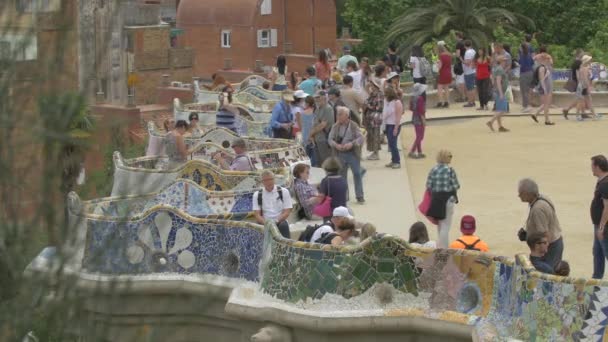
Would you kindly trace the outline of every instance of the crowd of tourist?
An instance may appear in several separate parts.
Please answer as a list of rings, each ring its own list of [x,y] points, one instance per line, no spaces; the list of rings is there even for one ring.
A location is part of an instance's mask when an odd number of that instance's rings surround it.
[[[420,46],[414,46],[408,64],[401,59],[394,44],[390,45],[384,58],[371,66],[367,58],[357,59],[346,46],[334,67],[330,64],[327,50],[320,51],[317,62],[307,68],[302,78],[295,72],[289,73],[285,56],[279,56],[264,87],[281,92],[281,101],[273,108],[270,123],[273,138],[299,139],[313,166],[324,168],[326,175],[317,187],[309,183],[310,165],[300,164],[293,169],[295,199],[299,205],[298,218],[322,221],[320,225],[310,225],[300,236],[300,240],[335,245],[358,242],[370,237],[383,235],[370,223],[359,228],[348,206],[349,194],[347,177],[348,169],[353,173],[356,203],[365,204],[363,179],[366,172],[360,160],[378,161],[382,143],[387,143],[392,160],[385,167],[396,169],[402,167],[398,144],[403,112],[409,108],[415,139],[407,155],[411,158],[426,158],[422,146],[426,128],[427,84],[431,77],[436,78],[437,98],[436,108],[448,108],[450,104],[450,89],[453,84],[464,107],[476,108],[480,111],[490,110],[490,101],[495,113],[487,124],[492,131],[509,132],[503,124],[503,115],[510,111],[512,100],[511,82],[515,67],[519,69],[522,110],[538,123],[538,115],[543,115],[545,125],[555,125],[548,116],[553,94],[553,59],[544,46],[535,51],[529,34],[518,48],[518,60],[513,59],[509,44],[494,43],[489,47],[476,47],[459,32],[453,54],[443,41],[437,43],[435,69],[429,62]],[[456,172],[451,165],[453,154],[444,149],[437,154],[437,163],[428,173],[425,197],[419,208],[430,221],[437,225],[438,239],[431,242],[425,223],[415,222],[409,230],[409,242],[418,247],[463,249],[490,252],[488,244],[479,236],[475,218],[467,214],[460,219],[460,237],[450,242],[449,235],[460,186]],[[563,260],[564,241],[553,201],[541,194],[536,181],[525,178],[518,185],[519,198],[529,206],[529,214],[518,234],[519,239],[529,246],[531,264],[542,272],[561,275],[569,275],[569,264]],[[591,208],[595,237],[593,248],[594,266],[593,278],[603,278],[605,261],[608,256],[608,239],[604,232],[608,222],[608,162],[604,156],[592,157],[592,170],[598,181]],[[253,205],[257,221],[274,220],[283,236],[290,238],[288,218],[293,206],[289,191],[274,184],[273,172],[265,171],[262,175],[263,189],[253,195]],[[591,103],[591,57],[580,50],[576,57],[566,89],[576,94],[576,100],[562,111],[566,120],[570,111],[576,108],[578,121],[589,117],[584,112],[589,110],[594,118],[598,118]],[[232,90],[220,76],[215,76],[213,86],[222,88],[217,125],[231,129],[237,112],[231,105]],[[245,142],[239,139],[232,144],[237,157],[228,164],[220,154],[215,157],[223,169],[247,171],[253,169],[247,156]],[[197,118],[191,115],[189,127],[177,122],[173,132],[177,159],[182,158],[186,152],[179,135],[198,134]],[[406,108],[401,83],[401,75],[407,68],[411,71],[414,81]],[[532,92],[540,94],[541,105],[534,113],[531,107]],[[361,155],[364,145],[369,155]]]

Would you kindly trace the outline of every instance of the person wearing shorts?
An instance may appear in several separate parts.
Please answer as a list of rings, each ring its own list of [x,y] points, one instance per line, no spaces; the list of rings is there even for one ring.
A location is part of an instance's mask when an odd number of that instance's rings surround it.
[[[502,117],[508,110],[508,102],[506,98],[506,91],[509,85],[509,80],[505,71],[506,59],[503,55],[496,58],[496,65],[494,68],[492,75],[495,88],[495,93],[494,93],[496,108],[494,117],[486,125],[494,132],[493,122],[498,122],[498,132],[506,132],[510,131],[502,125]]]
[[[463,68],[464,74],[464,78],[466,90],[467,102],[463,107],[475,107],[475,101],[476,93],[475,95],[476,72],[476,62],[475,64],[476,51],[472,47],[472,43],[470,40],[466,40],[464,43],[466,50],[464,57]]]

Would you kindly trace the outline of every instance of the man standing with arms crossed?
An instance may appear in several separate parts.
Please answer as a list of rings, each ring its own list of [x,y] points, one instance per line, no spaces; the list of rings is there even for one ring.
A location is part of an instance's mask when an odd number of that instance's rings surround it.
[[[591,158],[592,164],[591,168],[594,176],[598,178],[594,193],[594,197],[591,203],[590,212],[595,234],[593,248],[593,257],[594,261],[593,268],[593,274],[592,278],[597,279],[602,279],[604,275],[605,259],[608,255],[608,236],[606,233],[608,221],[608,159],[603,155],[598,155]]]

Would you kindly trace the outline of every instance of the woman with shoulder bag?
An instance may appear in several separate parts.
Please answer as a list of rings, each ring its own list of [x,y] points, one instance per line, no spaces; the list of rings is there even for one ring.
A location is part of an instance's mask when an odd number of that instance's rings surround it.
[[[339,160],[335,157],[330,157],[325,160],[322,166],[326,173],[326,177],[321,182],[318,188],[320,199],[319,203],[315,208],[313,212],[318,215],[324,217],[324,219],[329,219],[333,210],[337,207],[343,206],[346,207],[348,188],[345,178],[340,175],[340,171],[342,166]],[[329,205],[324,201],[329,200]],[[322,206],[325,208],[318,208]]]
[[[455,204],[458,203],[457,191],[461,188],[455,171],[450,165],[452,158],[452,153],[446,150],[440,150],[437,156],[437,165],[432,168],[427,178],[426,189],[431,195],[431,203],[426,215],[437,220],[438,220],[438,231],[437,248],[447,248],[449,244],[449,231],[451,224]]]

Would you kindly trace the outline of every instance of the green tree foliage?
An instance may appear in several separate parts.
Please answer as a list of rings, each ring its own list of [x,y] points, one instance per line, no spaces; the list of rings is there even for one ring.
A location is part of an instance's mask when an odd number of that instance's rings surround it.
[[[487,46],[492,39],[494,29],[498,24],[508,30],[515,30],[524,27],[533,27],[533,21],[526,16],[501,8],[486,7],[484,2],[477,0],[440,0],[429,6],[423,6],[412,8],[396,19],[388,31],[387,40],[394,40],[400,37],[404,37],[400,42],[400,50],[405,53],[414,45],[421,45],[437,37],[444,37],[452,31],[461,31],[478,46]]]
[[[387,44],[384,40],[387,30],[396,18],[404,13],[413,5],[414,1],[410,0],[346,0],[344,11],[342,15],[346,22],[350,23],[354,36],[358,38],[363,39],[363,43],[355,48],[355,53],[373,58],[383,56],[386,50]],[[430,0],[422,0],[423,3],[428,3]]]

